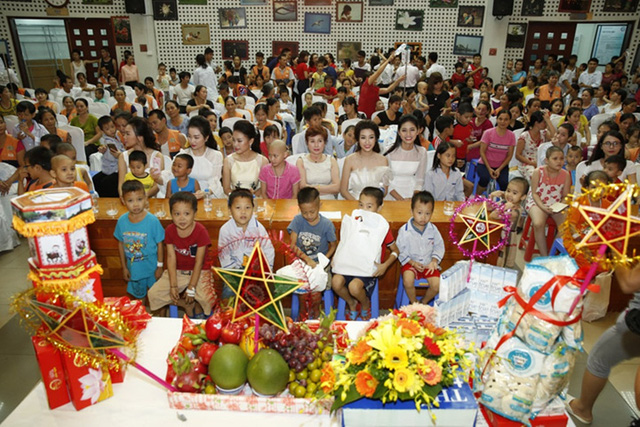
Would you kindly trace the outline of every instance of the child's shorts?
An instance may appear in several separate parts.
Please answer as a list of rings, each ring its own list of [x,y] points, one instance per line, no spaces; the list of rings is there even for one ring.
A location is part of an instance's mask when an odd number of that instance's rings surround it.
[[[147,291],[154,285],[156,281],[155,276],[145,278],[138,280],[132,280],[128,282],[127,292],[133,296],[138,299],[144,299],[147,295]]]
[[[352,280],[357,279],[361,280],[364,284],[364,289],[368,298],[370,299],[376,284],[377,278],[375,277],[367,277],[351,276],[343,275],[345,281],[345,285],[348,289],[349,284]]]
[[[403,273],[406,271],[411,271],[413,272],[415,276],[415,280],[420,280],[425,279],[425,280],[432,277],[440,277],[440,271],[438,270],[437,269],[430,273],[426,272],[429,271],[426,269],[421,272],[420,272],[408,263],[406,263],[406,264],[402,266],[401,271]]]

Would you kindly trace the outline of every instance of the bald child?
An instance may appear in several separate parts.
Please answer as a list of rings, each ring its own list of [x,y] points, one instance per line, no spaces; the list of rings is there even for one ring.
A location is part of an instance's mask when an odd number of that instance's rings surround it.
[[[55,155],[51,161],[51,169],[50,174],[55,179],[55,183],[54,187],[58,188],[75,187],[79,188],[89,193],[89,190],[86,183],[76,180],[76,170],[75,161],[65,155]]]
[[[269,144],[268,151],[270,163],[263,166],[259,175],[261,197],[267,199],[289,199],[296,198],[299,190],[300,182],[300,175],[296,166],[286,161],[288,153],[287,147],[285,142],[281,140],[274,140]]]

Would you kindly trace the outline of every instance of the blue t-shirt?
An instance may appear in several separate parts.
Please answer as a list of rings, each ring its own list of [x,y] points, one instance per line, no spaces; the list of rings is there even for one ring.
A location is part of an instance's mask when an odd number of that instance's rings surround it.
[[[123,243],[126,261],[131,277],[131,281],[135,281],[154,276],[155,271],[157,267],[157,245],[164,240],[164,230],[160,222],[154,215],[147,213],[144,219],[137,223],[132,223],[129,219],[129,212],[119,218],[115,228],[114,235],[117,240]]]
[[[523,77],[527,78],[526,77],[527,75],[526,71],[523,70],[519,72],[514,74],[512,78],[512,82],[516,82],[522,78]],[[526,79],[525,82],[522,84],[515,86],[519,88],[520,88],[526,83]]]
[[[195,185],[196,180],[193,178],[189,177],[188,182],[188,183],[184,188],[180,188],[177,183],[177,179],[175,178],[170,181],[171,189],[172,194],[183,191],[186,192],[194,193],[196,192]]]
[[[318,261],[318,253],[321,252],[326,255],[329,249],[329,243],[336,241],[335,227],[330,220],[320,215],[320,221],[314,226],[310,225],[300,214],[297,214],[287,228],[288,233],[297,232],[297,237],[296,246],[301,249],[304,253],[315,261]]]

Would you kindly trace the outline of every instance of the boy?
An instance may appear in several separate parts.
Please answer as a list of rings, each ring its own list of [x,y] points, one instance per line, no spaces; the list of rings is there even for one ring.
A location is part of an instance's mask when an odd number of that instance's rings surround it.
[[[211,241],[207,229],[201,224],[195,221],[197,209],[197,199],[193,194],[186,192],[177,192],[171,196],[169,204],[172,222],[165,230],[165,241],[167,253],[167,268],[162,275],[149,291],[149,307],[152,312],[161,309],[169,304],[176,304],[181,305],[189,312],[191,317],[199,317],[194,313],[201,310],[208,317],[215,302],[215,294],[213,290],[208,252]],[[179,297],[184,291],[184,298]]]
[[[566,158],[566,162],[565,169],[570,172],[572,180],[572,185],[575,186],[576,180],[576,170],[577,166],[583,159],[583,151],[581,147],[576,145],[571,145],[568,150]]]
[[[38,146],[26,152],[24,161],[25,165],[21,170],[20,174],[20,178],[18,182],[18,195],[24,194],[25,192],[38,190],[52,187],[56,183],[50,173],[51,169],[51,160],[53,156],[52,152],[46,148]],[[25,178],[28,184],[25,187]]]
[[[286,161],[288,150],[285,142],[281,140],[277,139],[268,144],[268,158],[270,162],[262,167],[259,174],[261,198],[266,199],[289,199],[296,198],[300,187],[300,174],[297,167],[293,164]]]
[[[139,300],[146,297],[147,291],[161,277],[163,265],[163,250],[164,230],[156,217],[145,210],[147,199],[142,183],[138,181],[125,181],[122,186],[122,199],[128,211],[119,218],[113,235],[118,241],[119,256],[123,271],[123,277],[128,283],[127,292]]]
[[[243,269],[253,249],[255,241],[259,241],[264,255],[269,264],[272,268],[275,255],[273,246],[265,228],[253,215],[254,204],[253,195],[248,189],[236,189],[229,194],[228,205],[232,218],[219,229],[218,248],[220,267],[228,269]],[[222,300],[227,300],[235,296],[234,292],[225,284],[222,291]]]
[[[452,75],[450,80],[451,80],[452,87],[453,86],[460,83],[464,83],[465,81],[464,66],[462,62],[457,62],[454,67],[455,71]]]
[[[55,179],[55,183],[54,187],[58,188],[73,187],[77,187],[89,193],[89,189],[84,182],[76,180],[76,170],[75,161],[63,154],[54,156],[51,160],[51,176]]]
[[[504,75],[501,84],[506,85],[513,82],[514,70],[514,64],[513,60],[509,59],[506,64],[505,74]]]
[[[71,144],[63,142],[56,145],[54,155],[64,155],[69,158],[74,162],[76,175],[75,181],[84,182],[84,183],[88,189],[87,191],[93,191],[93,183],[89,174],[89,168],[85,165],[77,166],[76,152],[75,147]]]
[[[195,161],[191,155],[182,153],[175,156],[172,164],[171,171],[175,178],[170,180],[169,184],[166,189],[166,198],[172,198],[172,195],[180,192],[195,193],[201,189],[198,181],[189,176],[192,170]]]
[[[519,177],[515,177],[508,183],[506,191],[496,191],[490,194],[490,198],[499,198],[503,199],[505,210],[510,211],[510,215],[511,226],[509,239],[499,254],[497,265],[501,267],[513,268],[515,265],[516,248],[517,244],[518,225],[522,212],[522,204],[528,195],[529,187],[529,183],[525,178]],[[495,220],[499,218],[497,211],[490,213],[490,218]]]
[[[327,103],[331,103],[337,95],[337,88],[333,87],[334,81],[331,76],[326,76],[324,80],[324,86],[319,89],[315,91],[315,94],[325,99]]]
[[[433,149],[437,150],[437,149],[441,142],[449,142],[454,132],[454,121],[453,117],[446,115],[441,115],[436,119],[435,123],[435,127],[438,133],[435,137],[432,142]],[[424,148],[429,149],[429,146]]]
[[[471,140],[472,127],[470,123],[473,117],[474,109],[470,103],[465,102],[459,104],[456,114],[456,122],[453,133],[450,140],[456,147],[457,168],[464,172],[466,163],[467,148]]]
[[[94,93],[95,95],[94,102],[96,103],[100,103],[107,104],[107,100],[104,97],[104,89],[102,88],[96,88]]]
[[[313,102],[313,95],[311,92],[307,92],[306,94],[305,92],[304,99],[305,103],[303,107],[302,112],[304,115],[305,110],[312,106]]]
[[[28,151],[40,144],[40,138],[44,135],[50,133],[40,124],[33,120],[36,113],[36,107],[31,101],[20,101],[16,107],[16,112],[17,116],[20,121],[10,132],[13,137],[19,139],[23,144],[26,150]]]
[[[101,144],[97,150],[102,153],[101,171],[94,176],[93,180],[96,188],[101,197],[118,197],[117,185],[118,179],[118,158],[125,149],[117,135],[117,128],[113,119],[109,116],[104,116],[98,119],[98,126],[102,132]]]
[[[300,259],[312,268],[316,267],[318,260],[318,253],[323,253],[327,258],[331,258],[335,252],[337,245],[335,227],[331,221],[320,214],[321,201],[318,190],[313,187],[305,187],[298,192],[297,198],[300,214],[296,215],[287,228],[291,238],[291,245],[297,249],[296,253]],[[308,318],[318,318],[321,292],[312,292],[300,294],[302,300],[311,299]],[[306,312],[307,303],[300,304],[302,317]]]
[[[292,114],[293,116],[294,107],[290,97],[288,88],[280,85],[279,90],[280,104],[281,108],[279,112],[284,113]]]
[[[149,197],[154,197],[160,189],[151,176],[146,170],[147,164],[147,156],[143,151],[135,150],[129,154],[129,167],[130,171],[125,176],[125,181],[132,180],[138,181],[142,184],[148,198]]]
[[[159,63],[157,68],[158,74],[156,78],[156,82],[157,86],[163,91],[165,95],[165,99],[168,94],[171,83],[172,78],[169,77],[166,73],[167,69],[165,63]]]
[[[473,63],[469,65],[468,70],[466,77],[473,76],[474,82],[474,88],[479,90],[480,84],[484,81],[483,72],[484,69],[481,64],[482,56],[479,54],[473,54]]]
[[[433,197],[428,191],[421,191],[413,195],[411,202],[412,219],[399,229],[397,243],[400,252],[398,258],[402,266],[403,285],[411,304],[417,302],[416,291],[414,285],[415,280],[426,279],[429,284],[429,287],[422,300],[425,305],[439,293],[440,278],[439,265],[444,255],[444,242],[436,226],[429,222],[433,213],[435,202]]]
[[[429,111],[429,106],[427,98],[427,93],[428,85],[425,81],[421,81],[417,83],[417,91],[418,95],[416,98],[416,105],[417,109],[421,111],[424,115]]]
[[[620,178],[623,172],[627,165],[626,159],[621,155],[613,155],[608,157],[604,161],[604,171],[607,175],[610,183],[622,183]]]
[[[348,320],[355,320],[359,316],[365,321],[371,319],[371,305],[370,298],[376,284],[377,278],[383,275],[387,269],[398,257],[399,250],[389,230],[382,243],[382,257],[387,247],[391,249],[391,254],[383,264],[375,263],[376,269],[371,277],[362,277],[346,276],[339,274],[334,274],[332,278],[332,289],[339,297],[344,299],[348,305],[348,310],[345,316]],[[381,189],[372,187],[365,187],[359,197],[359,209],[371,212],[378,213],[382,206],[384,195]],[[358,313],[357,308],[359,302],[362,312]]]
[[[56,134],[45,134],[41,139],[40,146],[43,147],[47,148],[53,152],[51,153],[56,153],[56,150],[57,146],[63,142],[61,138],[61,137]]]

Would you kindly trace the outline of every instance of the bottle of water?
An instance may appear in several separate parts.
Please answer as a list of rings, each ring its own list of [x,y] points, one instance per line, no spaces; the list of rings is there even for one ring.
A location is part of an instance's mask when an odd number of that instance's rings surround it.
[[[98,200],[98,196],[96,192],[94,191],[90,191],[90,194],[92,202],[93,209],[94,213],[98,213],[99,211]]]
[[[212,197],[209,189],[206,189],[205,192],[203,200],[204,207],[204,211],[207,212],[211,212],[212,210]]]

